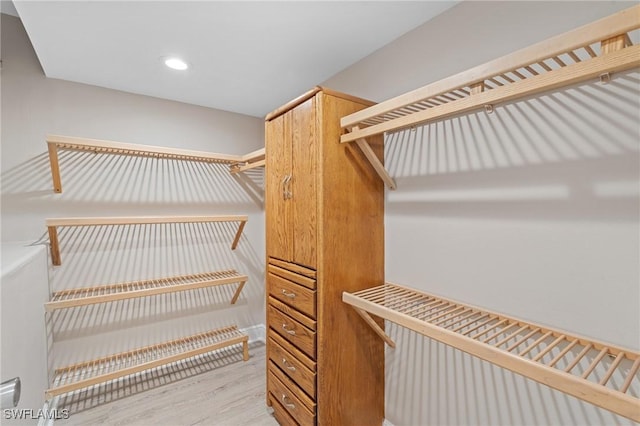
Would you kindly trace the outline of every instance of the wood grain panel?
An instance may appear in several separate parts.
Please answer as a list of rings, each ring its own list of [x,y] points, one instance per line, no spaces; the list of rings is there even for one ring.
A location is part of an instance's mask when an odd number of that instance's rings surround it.
[[[309,369],[299,360],[276,342],[272,340],[270,343],[270,348],[269,359],[278,367],[313,399],[315,399],[316,391],[316,376],[314,372]]]
[[[283,337],[307,355],[315,359],[316,353],[316,333],[303,325],[291,317],[276,309],[272,306],[269,306],[267,312],[270,328]]]
[[[269,330],[268,335],[269,339],[266,341],[270,344],[270,340],[274,341],[288,352],[292,354],[297,360],[301,362],[310,370],[314,372],[317,370],[316,366],[316,362],[300,351],[279,335],[271,330]]]
[[[342,291],[367,288],[384,283],[384,223],[383,184],[360,150],[350,144],[340,144],[339,119],[366,106],[325,94],[320,94],[320,138],[322,142],[320,164],[324,165],[320,170],[318,288],[318,358],[317,385],[318,423],[325,425],[380,425],[384,418],[384,344],[352,308],[341,302]],[[383,156],[381,137],[368,139],[374,153],[382,160]],[[331,338],[339,332],[340,339]]]
[[[314,291],[278,276],[271,273],[269,273],[267,278],[269,295],[309,316],[316,319],[316,293]]]
[[[286,269],[270,264],[269,264],[267,270],[271,273],[279,276],[289,280],[313,290],[316,288],[316,282],[315,278],[311,278],[298,274]],[[270,263],[272,263],[272,259],[270,259]]]
[[[265,202],[266,236],[266,246],[268,255],[284,259],[292,259],[292,230],[289,224],[291,219],[290,204],[284,197],[283,179],[290,173],[291,167],[290,124],[290,115],[285,114],[271,121],[267,121],[265,125],[266,145]]]
[[[271,367],[268,371],[268,378],[270,393],[301,426],[315,426],[315,417],[314,412],[310,411],[292,390],[285,385],[281,379],[277,377]]]
[[[280,311],[291,317],[297,321],[301,323],[306,327],[314,331],[316,330],[317,321],[305,315],[274,298],[270,296],[268,298],[268,305],[274,307]]]
[[[269,392],[267,397],[268,403],[274,410],[273,414],[277,421],[280,426],[298,426],[298,424],[292,416],[291,416],[274,395]]]
[[[268,258],[269,263],[276,266],[305,276],[309,278],[316,279],[316,271],[313,269],[309,269],[300,265],[295,264],[271,257]]]
[[[269,369],[277,379],[281,381],[293,394],[298,400],[300,400],[309,411],[315,414],[315,409],[316,405],[313,399],[301,390],[300,387],[281,371],[274,363],[270,362],[269,365]]]
[[[292,206],[293,252],[293,262],[302,265],[312,268],[316,268],[317,232],[317,151],[315,109],[316,98],[314,97],[301,104],[291,111],[292,119],[291,127],[292,133]]]

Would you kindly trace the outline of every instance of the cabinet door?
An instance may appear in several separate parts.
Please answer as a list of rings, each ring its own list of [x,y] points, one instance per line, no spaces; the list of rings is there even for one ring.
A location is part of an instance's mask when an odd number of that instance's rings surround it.
[[[316,269],[317,243],[317,170],[318,148],[316,126],[316,96],[294,108],[291,112],[292,146],[292,176],[291,186],[292,190],[291,223],[293,231],[293,262]]]
[[[267,255],[288,261],[292,260],[293,248],[293,230],[290,225],[291,221],[291,201],[288,197],[287,192],[290,188],[292,176],[291,167],[291,113],[289,112],[266,122],[265,132],[266,146],[265,203],[266,233],[266,241]]]

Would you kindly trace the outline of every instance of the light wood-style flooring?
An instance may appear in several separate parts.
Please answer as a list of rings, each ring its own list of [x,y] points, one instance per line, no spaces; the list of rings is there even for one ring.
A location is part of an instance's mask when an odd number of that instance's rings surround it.
[[[62,426],[85,425],[204,425],[239,426],[243,425],[274,426],[278,424],[265,404],[265,345],[253,343],[250,347],[250,361],[243,362],[241,349],[231,348],[193,360],[184,362],[177,366],[159,368],[151,372],[87,390],[61,399],[57,409],[69,409],[70,417],[65,420],[56,420],[55,425]]]

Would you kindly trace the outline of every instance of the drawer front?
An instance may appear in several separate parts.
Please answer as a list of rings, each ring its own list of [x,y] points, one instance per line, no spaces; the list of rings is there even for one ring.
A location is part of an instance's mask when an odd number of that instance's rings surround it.
[[[316,318],[316,292],[270,272],[268,275],[268,282],[269,294],[273,297],[307,315],[314,319]]]
[[[298,264],[287,262],[286,261],[269,256],[268,260],[269,268],[276,267],[288,271],[304,278],[309,278],[315,282],[317,275],[316,270],[305,267]],[[315,283],[314,286],[309,288],[315,288]],[[305,285],[305,284],[298,282],[301,284]]]
[[[308,407],[301,399],[305,398],[301,395],[302,391],[282,375],[278,378],[277,371],[277,367],[270,365],[268,372],[269,391],[273,398],[278,401],[285,410],[301,425],[305,425],[313,426],[315,423],[315,403],[311,403],[312,407]]]
[[[270,305],[268,307],[268,326],[314,360],[316,357],[316,345],[315,332],[302,325],[302,324]]]
[[[305,366],[302,362],[272,339],[270,339],[269,358],[284,373],[313,399],[315,399],[316,381],[316,374]]]
[[[268,398],[271,406],[273,410],[273,414],[280,426],[298,426],[298,424],[290,414],[286,410],[278,400],[273,394],[269,393]]]

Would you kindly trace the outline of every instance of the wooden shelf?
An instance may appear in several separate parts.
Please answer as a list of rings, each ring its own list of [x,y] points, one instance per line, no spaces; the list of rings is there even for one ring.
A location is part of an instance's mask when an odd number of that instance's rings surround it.
[[[376,135],[403,130],[480,109],[492,112],[495,105],[597,78],[604,82],[610,80],[610,74],[640,66],[640,45],[632,45],[628,32],[640,28],[640,6],[635,6],[605,18],[500,58],[341,118],[341,127],[347,131],[341,137],[341,142],[356,142],[380,176],[391,189],[395,189],[395,183],[376,156],[371,154],[366,138]]]
[[[239,242],[243,230],[248,219],[247,215],[234,215],[232,216],[150,216],[128,217],[95,217],[73,218],[60,218],[46,219],[46,225],[48,229],[52,262],[56,266],[61,265],[61,261],[57,228],[62,227],[94,226],[123,225],[152,224],[191,223],[234,222],[239,222],[239,226],[231,246],[231,250],[235,250]]]
[[[86,288],[71,289],[55,292],[52,296],[51,301],[45,304],[45,310],[49,312],[60,309],[128,299],[216,286],[235,283],[239,283],[230,303],[235,304],[248,278],[246,275],[241,275],[235,270],[220,271],[198,274],[129,282]]]
[[[62,189],[58,152],[62,150],[91,152],[97,154],[106,154],[126,156],[133,156],[186,161],[208,163],[215,163],[230,164],[232,172],[237,172],[240,167],[245,167],[251,163],[255,167],[259,167],[255,163],[264,158],[264,148],[246,155],[232,155],[163,147],[125,143],[119,142],[73,137],[54,135],[48,135],[47,140],[49,159],[53,182],[54,192],[61,193]]]
[[[45,391],[46,399],[80,389],[115,380],[126,376],[155,368],[233,345],[242,344],[243,348],[243,357],[246,362],[249,358],[248,347],[248,336],[239,331],[235,325],[175,340],[101,358],[56,369],[52,388]]]
[[[230,170],[231,173],[235,173],[242,172],[259,167],[265,167],[265,148],[263,148],[243,156],[242,156],[241,160],[231,165]]]
[[[638,393],[640,354],[631,350],[577,336],[445,299],[393,284],[387,284],[354,293],[343,293],[343,301],[353,307],[362,317],[390,346],[395,347],[394,343],[368,314],[374,315],[393,322],[428,337],[515,372],[524,376],[640,423],[640,401]]]

